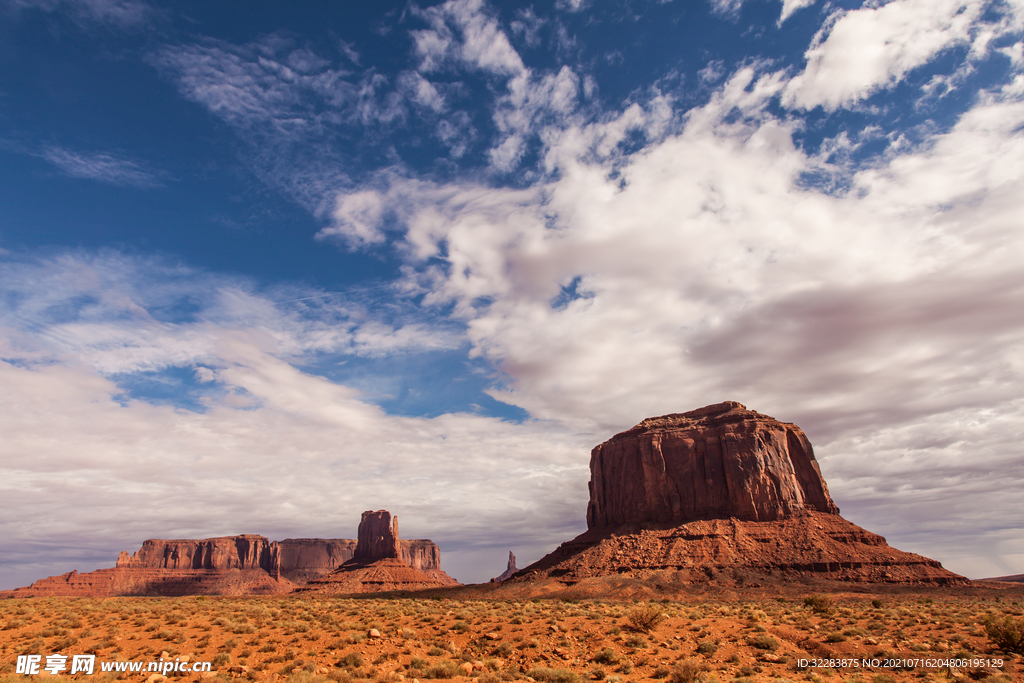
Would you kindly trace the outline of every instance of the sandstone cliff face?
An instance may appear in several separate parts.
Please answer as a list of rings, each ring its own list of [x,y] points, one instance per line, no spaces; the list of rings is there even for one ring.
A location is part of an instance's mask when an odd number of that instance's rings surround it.
[[[399,536],[397,517],[392,521],[391,513],[385,510],[378,511],[364,511],[358,529],[358,541],[354,558],[368,560],[390,558],[395,558],[399,557],[398,540]]]
[[[28,586],[0,593],[0,597],[26,598],[31,597],[96,597],[101,598],[119,596],[252,595],[286,594],[295,589],[295,585],[284,579],[276,579],[262,569],[238,569],[222,570],[200,569],[156,569],[144,567],[114,567],[80,574],[76,571],[39,580]]]
[[[881,538],[841,518],[819,470],[809,440],[798,427],[749,410],[733,401],[683,413],[647,419],[595,448],[592,453],[588,531],[518,573],[508,583],[552,579],[568,584],[611,575],[680,583],[732,581],[753,574],[777,580],[820,578],[831,580],[898,583],[963,584],[968,580],[944,569],[936,561],[892,548]]]
[[[326,574],[355,557],[355,551],[358,543],[357,539],[287,539],[277,542],[280,556],[280,575],[299,585]],[[418,570],[426,572],[441,571],[440,562],[440,549],[432,541],[425,539],[398,539],[398,559]]]
[[[590,499],[587,513],[588,529],[612,528],[627,524],[680,524],[700,519],[733,518],[751,521],[779,520],[802,510],[839,514],[816,463],[810,442],[799,428],[747,409],[737,402],[727,402],[684,413],[652,418],[592,449]]]
[[[120,552],[116,565],[119,568],[201,569],[218,570],[241,569],[260,569],[275,574],[279,565],[279,550],[276,543],[271,543],[267,538],[257,535],[239,535],[198,540],[169,540],[151,539],[144,542],[142,548],[131,556],[126,552]]]

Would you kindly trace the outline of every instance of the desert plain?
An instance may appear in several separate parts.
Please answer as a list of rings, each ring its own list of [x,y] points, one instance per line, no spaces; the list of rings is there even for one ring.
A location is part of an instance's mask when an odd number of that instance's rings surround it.
[[[91,598],[34,598],[0,600],[0,683],[27,680],[14,669],[20,654],[95,654],[98,661],[209,660],[211,672],[167,674],[182,680],[318,683],[390,683],[445,679],[468,682],[537,681],[544,683],[629,682],[832,681],[856,682],[982,680],[997,683],[1024,680],[1024,660],[999,638],[1000,628],[1024,628],[1024,586],[1013,584],[911,589],[868,585],[841,590],[791,584],[770,588],[665,587],[660,596],[643,583],[611,578],[586,586],[553,591],[544,597],[510,599],[495,586],[466,586],[425,593],[340,597],[304,594],[265,597]],[[162,679],[150,673],[100,673],[73,676],[97,681]],[[847,660],[859,666],[827,666],[828,660]],[[968,666],[947,666],[949,660],[971,661]]]

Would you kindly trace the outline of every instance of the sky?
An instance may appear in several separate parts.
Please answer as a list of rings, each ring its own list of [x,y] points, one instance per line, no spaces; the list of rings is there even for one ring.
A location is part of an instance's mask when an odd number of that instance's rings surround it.
[[[523,567],[584,530],[590,449],[645,418],[730,400],[803,428],[813,444],[832,496],[848,520],[971,578],[1024,573],[1024,107],[1024,0],[556,0],[552,2],[167,2],[140,0],[0,0],[0,589],[19,587],[46,576],[107,567],[148,538],[201,538],[242,533],[289,537],[353,538],[363,510],[387,509],[399,517],[402,536],[438,542],[444,570],[462,582],[481,582],[502,572],[510,549]]]

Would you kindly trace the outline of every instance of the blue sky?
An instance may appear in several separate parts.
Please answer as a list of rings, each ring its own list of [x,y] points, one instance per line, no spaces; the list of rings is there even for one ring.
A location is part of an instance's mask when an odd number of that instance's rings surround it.
[[[402,517],[403,535],[437,540],[448,572],[465,582],[500,574],[509,548],[529,563],[584,529],[589,448],[648,417],[732,399],[805,429],[844,517],[972,577],[1022,572],[1024,385],[1024,5],[1018,0],[897,0],[868,3],[776,0],[375,3],[164,3],[135,0],[1,0],[0,5],[0,451],[5,508],[0,521],[0,589],[69,570],[101,568],[145,539],[259,533],[272,537],[353,537],[360,511],[385,508]]]

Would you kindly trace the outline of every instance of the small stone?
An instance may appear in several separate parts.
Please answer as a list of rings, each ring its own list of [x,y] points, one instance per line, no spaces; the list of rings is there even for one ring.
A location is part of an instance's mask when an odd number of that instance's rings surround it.
[[[370,628],[368,632],[368,636],[372,638],[381,638],[382,636],[379,630],[374,628]]]
[[[485,637],[491,640],[498,640],[502,637],[496,632],[489,632],[491,633],[487,633]]]
[[[463,662],[460,667],[464,671],[466,676],[471,676],[474,668],[472,662]]]
[[[161,683],[167,680],[167,677],[157,673],[155,673],[150,675],[147,679],[147,683]]]

